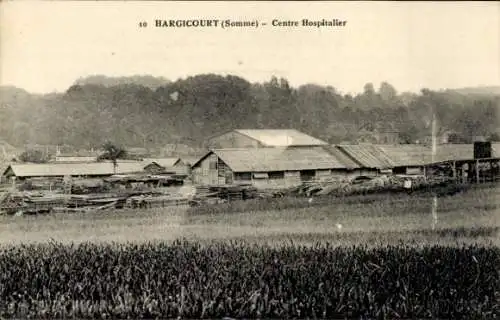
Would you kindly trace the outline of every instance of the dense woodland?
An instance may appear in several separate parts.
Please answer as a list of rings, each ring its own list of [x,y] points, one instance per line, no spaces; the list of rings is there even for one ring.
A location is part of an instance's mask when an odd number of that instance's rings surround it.
[[[423,89],[418,93],[399,93],[390,83],[381,83],[378,87],[368,82],[357,95],[342,94],[337,88],[308,84],[295,88],[290,86],[287,80],[274,77],[265,83],[251,83],[240,77],[205,74],[172,81],[153,77],[109,78],[97,76],[77,80],[66,92],[43,95],[31,94],[21,89],[10,87],[0,87],[0,139],[19,147],[29,144],[71,145],[80,148],[100,147],[106,140],[129,146],[146,147],[160,147],[166,144],[182,143],[195,147],[202,146],[207,136],[235,128],[294,128],[334,143],[356,140],[361,132],[392,130],[398,132],[401,143],[413,143],[431,134],[432,113],[436,115],[438,132],[453,131],[455,142],[468,143],[476,136],[484,136],[495,140],[499,139],[499,120],[500,96],[496,88],[476,90],[471,89],[442,91],[438,92]]]

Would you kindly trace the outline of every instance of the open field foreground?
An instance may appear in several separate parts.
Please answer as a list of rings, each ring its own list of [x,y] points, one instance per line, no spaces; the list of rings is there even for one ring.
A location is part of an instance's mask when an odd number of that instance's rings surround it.
[[[419,248],[404,246],[393,246],[378,248],[354,247],[332,248],[322,244],[314,247],[291,245],[277,247],[231,243],[204,245],[197,243],[177,242],[149,244],[84,244],[77,246],[54,244],[17,246],[3,249],[0,256],[0,298],[4,303],[0,304],[0,317],[33,318],[219,318],[226,317],[249,318],[400,318],[495,319],[500,309],[498,300],[500,253],[499,247],[470,247],[453,248],[438,246]]]
[[[453,196],[415,195],[370,195],[340,199],[275,199],[260,203],[244,202],[209,208],[179,208],[140,211],[134,210],[92,214],[3,217],[0,226],[0,318],[222,318],[413,318],[496,319],[500,311],[499,187],[475,187]],[[252,204],[259,209],[251,212]]]
[[[458,242],[473,243],[493,243],[499,246],[500,210],[500,186],[475,187],[457,195],[434,198],[430,195],[369,195],[344,198],[313,199],[310,203],[307,198],[274,199],[257,202],[248,201],[214,207],[188,208],[177,207],[146,210],[127,210],[82,214],[61,214],[41,216],[0,216],[0,244],[55,241],[62,242],[118,242],[171,241],[181,238],[193,240],[222,240],[241,239],[252,242],[279,243],[292,241],[308,244],[326,240],[339,245],[364,244],[397,244],[401,242],[421,244],[453,244]]]

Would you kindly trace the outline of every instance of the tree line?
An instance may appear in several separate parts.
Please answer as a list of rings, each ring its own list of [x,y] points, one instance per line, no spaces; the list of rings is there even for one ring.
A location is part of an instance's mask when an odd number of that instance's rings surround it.
[[[274,77],[263,83],[252,83],[240,77],[203,74],[171,82],[165,81],[149,86],[121,80],[115,84],[108,80],[107,85],[95,82],[80,80],[62,93],[43,95],[31,94],[21,89],[6,87],[1,88],[0,123],[0,138],[17,147],[32,144],[68,145],[80,148],[95,148],[110,140],[121,145],[144,147],[160,147],[166,144],[185,144],[198,147],[202,146],[207,137],[233,128],[293,128],[333,143],[356,142],[360,134],[388,130],[397,133],[399,143],[414,143],[423,139],[431,134],[433,117],[437,124],[437,133],[452,132],[454,143],[470,143],[477,135],[498,141],[499,133],[498,111],[500,104],[500,95],[464,93],[455,90],[437,91],[423,89],[418,93],[399,92],[391,84],[384,82],[377,86],[368,82],[361,92],[355,95],[345,94],[333,87],[308,84],[293,88],[286,79]]]

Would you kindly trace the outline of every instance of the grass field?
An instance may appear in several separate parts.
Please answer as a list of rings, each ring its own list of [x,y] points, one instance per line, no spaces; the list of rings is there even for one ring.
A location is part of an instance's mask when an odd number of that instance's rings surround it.
[[[288,242],[292,240],[304,243],[313,243],[317,241],[333,241],[345,245],[358,243],[385,244],[404,242],[424,244],[453,244],[458,242],[489,243],[499,244],[500,210],[500,187],[488,185],[473,188],[461,194],[437,198],[427,195],[384,195],[358,196],[344,199],[332,198],[320,200],[315,198],[311,203],[306,199],[286,199],[272,200],[266,204],[248,201],[209,209],[168,208],[144,210],[126,210],[81,214],[64,214],[20,217],[0,216],[0,244],[28,242],[44,242],[51,239],[62,242],[109,241],[118,242],[170,241],[181,238],[207,241],[236,239],[254,242]]]
[[[495,319],[500,313],[499,297],[500,227],[500,187],[482,185],[453,196],[435,197],[430,194],[410,195],[368,195],[345,198],[305,199],[289,198],[256,202],[249,201],[213,207],[187,208],[169,208],[153,210],[127,210],[82,214],[63,214],[40,216],[0,216],[0,302],[0,318],[73,318],[77,319],[184,318],[316,318],[329,319],[400,318]]]

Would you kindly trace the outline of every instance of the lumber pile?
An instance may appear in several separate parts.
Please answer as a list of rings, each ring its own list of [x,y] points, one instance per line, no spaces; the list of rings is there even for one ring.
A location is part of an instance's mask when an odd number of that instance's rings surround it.
[[[133,208],[146,208],[170,206],[184,205],[188,205],[188,198],[155,190],[122,190],[116,192],[84,194],[80,194],[50,193],[38,191],[33,191],[13,192],[2,194],[0,201],[0,212],[8,214],[16,214],[20,212],[23,214],[33,214],[55,212],[85,212],[112,209],[122,209],[126,207]]]
[[[25,207],[24,203],[22,202],[22,198],[17,197],[11,192],[4,192],[0,198],[0,214],[14,214]]]
[[[24,191],[20,192],[10,192],[0,199],[0,212],[8,214],[15,214],[19,213],[26,214],[33,214],[46,212],[50,212],[53,207],[62,205],[67,201],[67,196],[63,194],[53,193],[46,193],[38,191],[28,192],[30,191]]]
[[[50,191],[63,188],[64,185],[63,182],[57,179],[50,179],[30,178],[32,179],[28,179],[17,186],[17,189],[21,191],[34,191],[36,190],[41,191],[43,190]]]
[[[329,180],[318,182],[308,182],[296,187],[287,190],[285,193],[289,195],[300,196],[324,196],[329,195],[344,196],[354,194],[372,193],[381,192],[388,192],[413,191],[426,189],[434,187],[441,187],[452,184],[452,179],[445,177],[438,177],[426,178],[422,176],[384,175],[368,179],[358,180],[353,179],[335,180]]]
[[[259,198],[259,191],[255,187],[250,184],[233,184],[231,185],[207,185],[197,186],[195,190],[195,194],[190,201],[190,206],[195,206],[205,204],[210,204],[223,203],[231,201],[243,200]]]
[[[110,191],[110,186],[101,179],[81,179],[70,182],[72,183],[69,186],[69,191],[71,191],[67,193],[77,194],[100,193],[106,192]]]
[[[41,213],[52,212],[83,212],[113,209],[121,209],[125,207],[138,208],[145,208],[178,205],[186,205],[190,196],[188,190],[183,190],[184,194],[180,193],[178,189],[183,188],[185,176],[181,175],[165,175],[130,174],[126,175],[114,175],[105,179],[95,178],[80,179],[64,178],[37,178],[27,179],[17,186],[18,190],[11,189],[7,192],[2,189],[0,196],[0,213],[15,214]]]
[[[126,207],[131,208],[153,208],[173,206],[179,206],[188,204],[188,198],[184,197],[179,197],[168,195],[159,196],[143,195],[133,196],[126,199]]]

